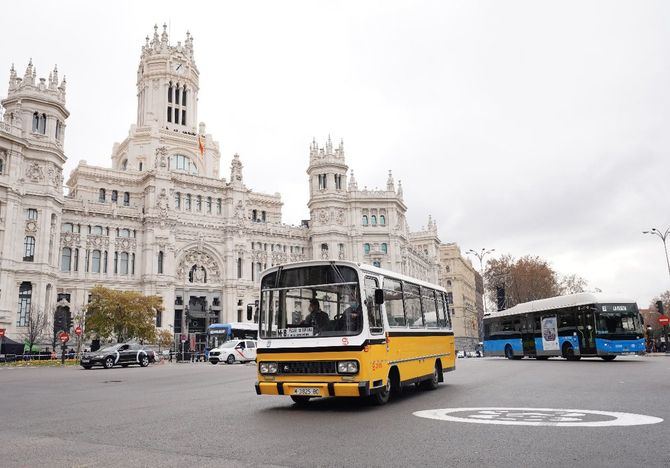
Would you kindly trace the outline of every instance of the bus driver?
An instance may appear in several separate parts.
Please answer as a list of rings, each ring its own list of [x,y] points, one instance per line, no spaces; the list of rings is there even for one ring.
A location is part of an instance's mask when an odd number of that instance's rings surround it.
[[[314,333],[317,333],[326,329],[330,321],[328,315],[320,309],[320,306],[318,300],[314,298],[310,300],[309,307],[310,312],[300,324],[301,326],[310,327],[314,327]]]

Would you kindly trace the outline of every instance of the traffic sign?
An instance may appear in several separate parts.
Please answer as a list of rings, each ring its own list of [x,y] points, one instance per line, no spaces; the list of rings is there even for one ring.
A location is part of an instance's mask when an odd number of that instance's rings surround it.
[[[69,334],[66,332],[60,332],[58,336],[59,339],[62,344],[64,344],[68,342],[70,338]]]
[[[75,329],[75,333],[77,336],[81,336],[82,334],[82,330],[81,326],[77,326]]]
[[[182,343],[186,342],[187,339],[185,334],[180,334],[180,340]]]
[[[5,335],[5,333],[6,329],[2,328],[0,328],[0,338],[4,337]]]
[[[666,326],[670,323],[670,319],[668,316],[664,315],[660,315],[658,318],[658,323],[662,326]]]

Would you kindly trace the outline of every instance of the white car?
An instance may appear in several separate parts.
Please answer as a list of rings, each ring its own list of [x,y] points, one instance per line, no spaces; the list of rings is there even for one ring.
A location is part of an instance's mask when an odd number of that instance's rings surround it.
[[[209,361],[213,364],[217,364],[220,362],[225,362],[228,364],[233,364],[236,362],[248,362],[256,360],[256,341],[252,340],[244,340],[235,339],[227,341],[218,347],[213,349],[209,353]]]
[[[457,351],[457,358],[462,358],[466,357],[466,355],[464,351]]]

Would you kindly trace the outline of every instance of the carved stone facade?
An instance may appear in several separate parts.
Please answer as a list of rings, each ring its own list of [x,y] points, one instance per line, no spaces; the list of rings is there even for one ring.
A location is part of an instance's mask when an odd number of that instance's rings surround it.
[[[253,320],[246,308],[257,301],[260,271],[273,265],[312,259],[338,259],[372,263],[437,283],[439,239],[434,221],[419,232],[409,232],[401,185],[389,173],[385,190],[359,189],[352,172],[348,182],[343,143],[334,149],[330,136],[323,147],[311,144],[308,169],[311,219],[300,226],[283,224],[281,195],[255,192],[244,185],[242,158],[235,153],[230,164],[229,180],[220,176],[220,147],[197,118],[199,72],[193,57],[193,38],[171,46],[165,28],[160,35],[157,28],[142,50],[137,79],[138,115],[125,141],[113,145],[111,168],[94,167],[81,160],[66,182],[67,195],[63,195],[62,178],[65,111],[65,81],[59,84],[55,69],[47,84],[36,84],[31,63],[22,81],[11,70],[9,96],[3,101],[5,121],[0,121],[0,222],[0,328],[7,328],[9,338],[20,340],[22,329],[17,303],[21,288],[31,284],[31,306],[52,310],[57,298],[65,298],[73,311],[81,311],[87,303],[90,289],[97,284],[162,296],[165,307],[156,324],[178,334],[195,333],[198,344],[204,346],[204,330],[209,323]],[[36,239],[34,262],[24,261],[24,242],[27,235]],[[36,130],[30,127],[36,114]]]

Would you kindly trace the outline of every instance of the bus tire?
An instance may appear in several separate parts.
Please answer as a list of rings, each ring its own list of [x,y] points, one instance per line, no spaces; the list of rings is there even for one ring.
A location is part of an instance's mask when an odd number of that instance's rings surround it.
[[[569,343],[565,343],[563,346],[562,351],[562,356],[569,361],[576,361],[580,359],[582,357],[575,355],[575,354],[573,346]]]
[[[613,355],[609,356],[601,356],[601,360],[602,359],[607,362],[613,361],[616,357],[616,355]]]
[[[304,406],[309,403],[309,401],[311,397],[307,396],[299,395],[291,395],[290,397],[296,406]]]
[[[507,344],[504,351],[505,355],[506,358],[511,360],[512,359],[514,358],[514,353],[511,345]]]
[[[392,389],[392,381],[391,374],[388,375],[385,387],[381,390],[375,393],[369,397],[369,402],[376,406],[381,406],[387,403],[389,400]]]
[[[439,384],[441,371],[441,366],[439,362],[440,361],[436,361],[433,374],[430,378],[421,382],[421,388],[425,390],[433,390],[437,389]]]

